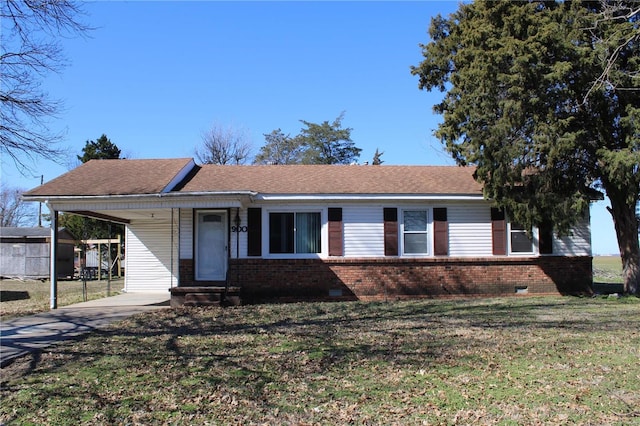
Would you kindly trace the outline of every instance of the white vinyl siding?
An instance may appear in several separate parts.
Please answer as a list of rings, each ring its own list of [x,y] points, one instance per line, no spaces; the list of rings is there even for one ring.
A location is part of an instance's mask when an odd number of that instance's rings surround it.
[[[449,227],[449,256],[454,257],[481,257],[492,256],[493,251],[492,244],[492,234],[490,209],[485,203],[475,205],[471,204],[447,206],[447,216]]]
[[[588,217],[586,217],[577,224],[570,235],[559,238],[554,234],[553,247],[553,255],[566,256],[592,256],[590,222]]]
[[[146,292],[166,291],[173,286],[177,286],[178,262],[177,220],[174,220],[173,232],[174,236],[172,240],[172,225],[170,220],[157,220],[135,221],[128,225],[126,231],[125,292]]]
[[[447,208],[450,257],[493,257],[490,205],[483,202],[474,203],[468,202],[439,206]],[[384,229],[381,205],[342,205],[337,206],[343,208],[343,225],[344,257],[351,258],[384,257]],[[560,238],[554,235],[553,248],[553,255],[576,256],[591,256],[591,247],[589,221],[585,219],[575,227],[573,235]],[[193,259],[193,209],[180,209],[180,258],[185,259]],[[240,258],[246,258],[247,248],[247,232],[240,232]],[[237,251],[235,232],[230,232],[230,256],[235,259]],[[241,227],[247,225],[247,208],[240,209]],[[282,204],[276,208],[258,205],[264,211],[281,211],[285,208]],[[415,209],[420,207],[431,208],[427,205],[406,206],[398,206],[400,213],[404,209]],[[229,226],[234,226],[235,208],[230,209]],[[263,233],[268,229],[268,217],[263,217]],[[263,245],[263,257],[268,256],[268,244],[266,251]],[[313,208],[306,204],[305,209]],[[288,208],[295,210],[297,206]],[[433,237],[431,232],[429,239]]]
[[[384,256],[384,239],[383,208],[379,206],[356,206],[343,208],[344,250],[344,257],[380,257]]]
[[[193,259],[193,209],[180,209],[180,259]]]

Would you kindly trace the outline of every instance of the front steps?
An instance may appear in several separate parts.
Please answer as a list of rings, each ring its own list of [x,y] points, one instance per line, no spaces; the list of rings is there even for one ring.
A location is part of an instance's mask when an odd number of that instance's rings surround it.
[[[240,287],[229,287],[226,291],[226,298],[225,295],[225,287],[217,286],[192,286],[190,287],[175,287],[170,289],[171,296],[170,303],[170,307],[193,306],[236,306],[241,304],[240,293]]]

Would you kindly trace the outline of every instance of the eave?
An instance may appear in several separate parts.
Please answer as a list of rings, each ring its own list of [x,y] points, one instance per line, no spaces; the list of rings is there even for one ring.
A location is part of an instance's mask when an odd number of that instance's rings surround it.
[[[355,202],[360,201],[457,201],[475,201],[484,200],[483,194],[259,194],[254,197],[254,200],[270,202],[305,201],[315,202],[322,201],[351,201]]]

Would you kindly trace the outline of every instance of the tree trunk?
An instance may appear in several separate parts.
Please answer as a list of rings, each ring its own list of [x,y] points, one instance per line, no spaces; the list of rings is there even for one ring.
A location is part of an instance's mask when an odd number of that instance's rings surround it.
[[[622,262],[624,286],[624,294],[640,295],[640,249],[638,229],[638,220],[635,214],[635,202],[630,205],[629,204],[626,196],[615,196],[609,191],[606,192],[611,202],[611,207],[608,209],[613,218],[615,228]]]

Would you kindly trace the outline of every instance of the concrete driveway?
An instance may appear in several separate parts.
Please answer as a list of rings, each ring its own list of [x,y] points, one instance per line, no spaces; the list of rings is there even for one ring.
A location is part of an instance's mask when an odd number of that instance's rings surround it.
[[[161,293],[124,293],[119,295],[71,305],[47,312],[3,321],[0,324],[0,367],[4,367],[17,358],[32,353],[37,353],[48,347],[60,342],[108,325],[114,322],[148,310],[169,308],[170,293],[166,292]]]

